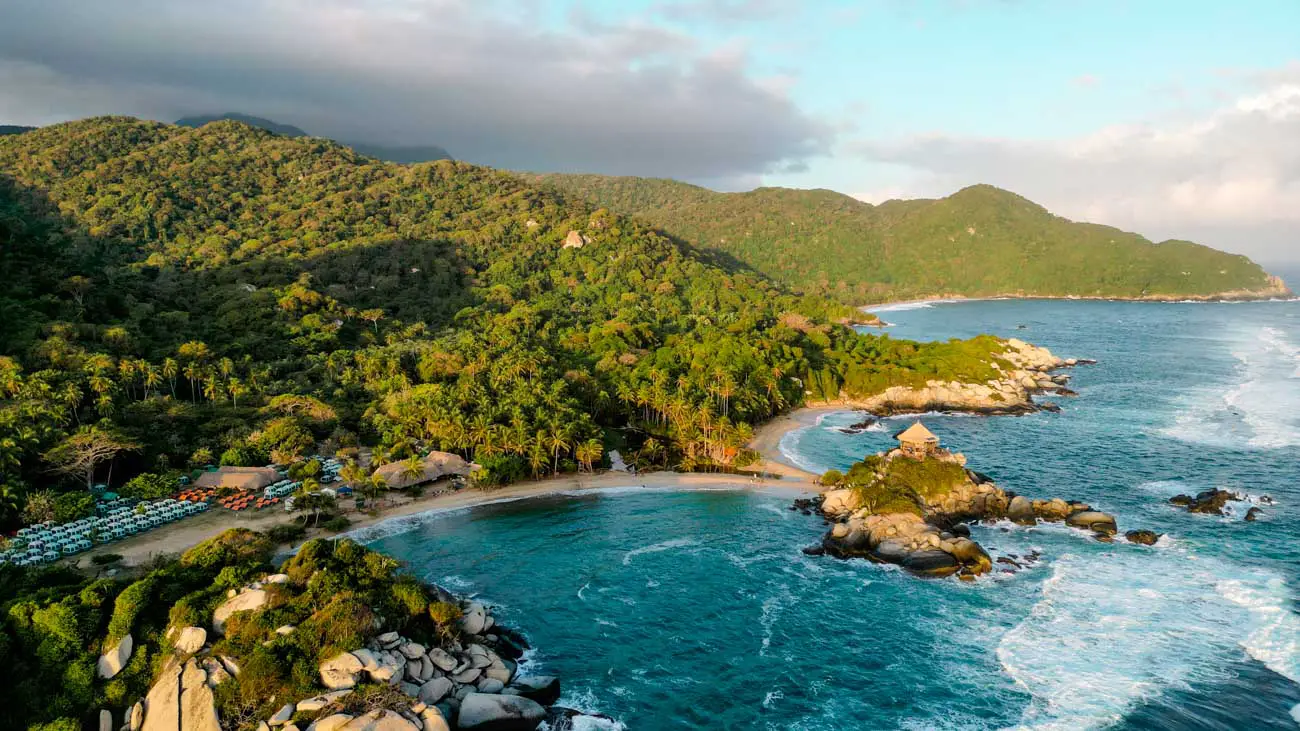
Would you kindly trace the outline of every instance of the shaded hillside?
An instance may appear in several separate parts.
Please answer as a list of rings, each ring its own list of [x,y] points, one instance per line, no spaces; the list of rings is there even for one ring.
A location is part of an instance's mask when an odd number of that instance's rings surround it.
[[[758,274],[722,269],[647,226],[496,170],[448,161],[409,166],[380,163],[320,138],[288,138],[226,120],[195,129],[122,118],[96,118],[0,139],[0,275],[7,284],[0,306],[7,320],[0,345],[0,425],[13,439],[0,442],[0,481],[17,486],[51,484],[50,449],[73,432],[95,422],[136,446],[117,461],[117,481],[143,468],[162,470],[198,463],[259,464],[294,461],[320,440],[374,446],[382,460],[406,459],[432,447],[457,452],[484,464],[483,481],[502,482],[598,462],[605,448],[618,447],[644,464],[705,468],[744,463],[750,426],[804,400],[866,394],[936,378],[984,382],[1006,345],[992,338],[925,344],[861,335],[835,322],[852,311],[825,298],[799,297]]]
[[[420,163],[453,158],[445,149],[435,145],[391,146],[360,142],[344,142],[339,143],[355,150],[359,154],[380,160],[404,164]],[[215,121],[235,121],[288,137],[305,137],[310,135],[300,128],[263,118],[236,113],[227,113],[220,115],[208,115],[188,117],[177,120],[176,125],[191,127],[199,127]]]
[[[939,200],[889,201],[877,207],[832,191],[762,188],[746,193],[720,193],[671,180],[585,175],[546,175],[546,183],[624,214],[636,215],[678,237],[722,251],[776,279],[809,291],[830,294],[850,303],[940,295],[1016,295],[1128,297],[1190,297],[1270,291],[1269,275],[1248,259],[1184,241],[1150,242],[1140,236],[1106,226],[1068,221],[1015,194],[987,185],[972,186]]]

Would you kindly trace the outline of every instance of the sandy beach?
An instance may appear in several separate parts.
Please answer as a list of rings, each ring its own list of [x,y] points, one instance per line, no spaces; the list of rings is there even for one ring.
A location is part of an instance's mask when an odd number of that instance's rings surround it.
[[[781,456],[779,441],[789,431],[814,424],[818,416],[844,407],[804,408],[778,417],[760,427],[750,445],[764,457],[748,469],[770,475],[766,477],[720,473],[681,473],[664,471],[638,474],[608,471],[591,474],[566,474],[487,490],[468,488],[458,491],[429,491],[419,497],[393,493],[378,501],[379,509],[373,513],[350,510],[344,513],[352,522],[349,532],[372,526],[388,520],[430,511],[457,509],[496,501],[619,487],[640,486],[652,489],[671,489],[745,485],[770,487],[777,486],[799,490],[818,491],[817,476],[800,469]],[[207,512],[113,543],[97,547],[67,561],[85,567],[92,567],[91,558],[102,553],[122,555],[122,565],[131,566],[146,564],[159,557],[173,556],[230,528],[241,527],[262,531],[289,521],[291,515],[277,508],[241,513],[215,507]],[[313,530],[312,537],[332,534]]]

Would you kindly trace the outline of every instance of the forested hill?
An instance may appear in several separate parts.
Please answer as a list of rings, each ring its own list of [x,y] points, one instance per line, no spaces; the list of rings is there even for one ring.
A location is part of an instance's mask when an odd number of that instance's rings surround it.
[[[322,440],[375,446],[378,459],[403,459],[432,447],[458,452],[483,463],[487,480],[506,480],[599,462],[604,448],[619,447],[646,464],[703,467],[738,464],[752,425],[804,400],[869,393],[933,378],[984,381],[994,376],[992,361],[1005,347],[993,338],[924,344],[861,335],[835,322],[853,311],[824,298],[798,297],[759,274],[724,269],[643,224],[498,171],[449,161],[407,166],[381,163],[319,138],[288,138],[227,120],[195,129],[120,118],[97,118],[0,138],[0,408],[0,483],[23,492],[51,483],[67,435],[90,429],[112,432],[124,446],[113,479],[215,461],[241,465],[294,460]]]
[[[1277,282],[1251,260],[1185,241],[1151,242],[1138,235],[1106,226],[1069,221],[1022,197],[988,185],[976,185],[939,200],[895,200],[874,206],[832,191],[762,188],[746,193],[721,193],[672,180],[586,175],[546,175],[545,183],[622,213],[638,216],[672,235],[723,252],[776,279],[808,291],[829,294],[851,304],[941,295],[982,296],[1004,295],[1157,298],[1280,293]]]
[[[363,155],[385,161],[407,164],[448,159],[453,158],[444,148],[434,145],[394,146],[343,140],[342,144]],[[176,125],[191,127],[200,127],[215,121],[235,121],[288,137],[302,137],[311,136],[306,131],[294,126],[259,117],[237,113],[227,113],[219,115],[205,115],[188,117],[177,120]]]

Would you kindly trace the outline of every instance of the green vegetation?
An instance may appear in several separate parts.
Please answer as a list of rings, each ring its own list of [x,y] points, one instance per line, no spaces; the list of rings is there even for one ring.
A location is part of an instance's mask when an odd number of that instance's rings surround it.
[[[169,626],[206,626],[226,592],[274,571],[269,561],[271,542],[247,530],[231,530],[186,552],[181,559],[161,562],[134,580],[91,580],[61,569],[17,569],[0,566],[0,681],[6,689],[6,702],[0,705],[0,729],[91,728],[100,708],[109,708],[117,718],[147,691],[171,650],[165,634]],[[433,589],[398,571],[398,562],[347,540],[308,542],[280,568],[291,577],[288,584],[267,586],[273,597],[265,611],[250,615],[237,615],[228,622],[226,637],[215,644],[214,653],[237,657],[241,670],[238,683],[225,683],[217,689],[219,714],[229,722],[270,715],[288,698],[302,698],[319,692],[318,662],[338,652],[354,649],[373,633],[375,612],[384,618],[385,627],[429,642],[456,637],[460,608],[439,598]],[[112,681],[99,680],[94,672],[100,650],[114,644],[129,631],[136,647],[129,663]],[[290,635],[276,634],[275,629],[288,624],[299,628]]]
[[[1265,290],[1270,285],[1267,273],[1248,259],[1181,240],[1153,244],[1143,237],[1106,226],[1068,221],[1015,194],[987,185],[972,186],[940,200],[891,200],[876,207],[832,191],[762,188],[746,193],[725,194],[670,180],[588,175],[548,175],[542,179],[554,187],[625,214],[638,216],[676,237],[712,248],[784,283],[858,305],[886,300],[941,295],[985,296],[1010,295],[1134,297],[1157,296],[1203,296],[1239,290]]]
[[[14,524],[27,507],[53,511],[36,488],[61,475],[66,492],[130,479],[128,494],[156,495],[164,476],[218,462],[234,466],[297,462],[314,451],[373,446],[377,462],[406,460],[433,448],[456,452],[485,466],[478,481],[485,486],[558,471],[590,469],[613,447],[644,465],[727,470],[746,463],[752,426],[808,400],[869,395],[894,384],[920,384],[928,379],[987,380],[1003,343],[993,338],[922,344],[856,333],[837,323],[854,310],[825,298],[797,295],[753,272],[730,270],[637,222],[497,171],[449,161],[410,166],[377,163],[323,139],[282,137],[227,120],[193,129],[120,118],[97,118],[0,139],[0,338],[0,520]],[[581,248],[562,245],[574,231],[587,238]],[[302,462],[290,473],[311,478]]]
[[[822,484],[853,490],[858,503],[872,513],[881,514],[906,512],[923,515],[924,504],[966,482],[968,478],[963,467],[955,462],[943,459],[931,458],[920,460],[895,455],[892,459],[874,453],[852,465],[845,475],[833,470],[822,475]]]

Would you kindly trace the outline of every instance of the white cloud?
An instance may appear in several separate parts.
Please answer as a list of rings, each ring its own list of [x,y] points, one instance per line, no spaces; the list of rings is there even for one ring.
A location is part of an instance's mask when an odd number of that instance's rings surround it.
[[[855,142],[848,148],[869,160],[911,170],[908,195],[939,196],[965,185],[986,182],[1016,191],[1065,216],[1131,228],[1154,238],[1187,238],[1269,260],[1300,259],[1300,69],[1293,65],[1286,74],[1269,74],[1267,85],[1196,118],[1154,120],[1141,124],[1106,127],[1079,138],[1039,141],[935,135],[885,142]]]

